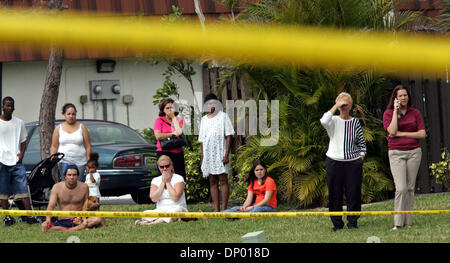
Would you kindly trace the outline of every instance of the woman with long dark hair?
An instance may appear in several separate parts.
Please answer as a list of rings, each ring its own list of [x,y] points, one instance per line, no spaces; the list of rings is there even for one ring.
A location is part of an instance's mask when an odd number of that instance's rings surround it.
[[[403,85],[397,85],[392,92],[387,108],[383,115],[383,125],[388,134],[388,152],[391,172],[393,176],[396,190],[395,194],[394,207],[395,211],[413,210],[415,185],[417,175],[421,161],[422,153],[419,140],[426,138],[425,125],[421,113],[416,109],[412,108],[408,90]],[[409,227],[412,223],[412,216],[399,214],[394,216],[394,226],[391,230],[396,230],[401,227]]]
[[[246,200],[242,206],[236,206],[222,212],[275,212],[277,207],[276,188],[275,182],[269,175],[266,166],[259,160],[255,160],[252,167],[250,170],[246,182],[248,185],[248,191]]]

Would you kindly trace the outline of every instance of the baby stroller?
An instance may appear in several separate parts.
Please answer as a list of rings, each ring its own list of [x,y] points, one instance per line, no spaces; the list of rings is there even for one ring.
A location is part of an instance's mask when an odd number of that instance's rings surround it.
[[[64,157],[64,153],[55,153],[49,157],[39,162],[33,169],[28,177],[28,181],[29,193],[32,201],[32,205],[40,206],[48,204],[49,198],[49,193],[54,184],[56,183],[52,175],[52,171],[54,166]]]
[[[34,211],[34,206],[38,207],[47,205],[49,201],[50,191],[53,186],[56,182],[53,178],[52,173],[53,167],[64,157],[64,153],[55,153],[49,157],[40,161],[32,170],[28,177],[28,189],[31,201],[31,206]],[[15,203],[20,210],[26,210],[22,202],[16,200]]]

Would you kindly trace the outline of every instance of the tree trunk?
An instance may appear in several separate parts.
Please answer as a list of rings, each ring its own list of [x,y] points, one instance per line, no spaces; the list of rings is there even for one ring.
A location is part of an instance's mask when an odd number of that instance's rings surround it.
[[[50,52],[49,59],[43,92],[41,101],[39,117],[40,134],[40,145],[41,157],[42,159],[47,158],[50,154],[52,136],[55,124],[55,114],[61,78],[62,67],[64,59],[63,54],[63,49],[59,47],[52,45]],[[63,7],[62,0],[49,0],[48,5],[49,9],[54,10],[61,10]]]
[[[39,118],[40,134],[40,141],[41,157],[42,159],[47,158],[50,154],[52,136],[55,125],[55,115],[61,77],[62,67],[64,59],[63,54],[63,49],[58,47],[53,46],[50,51],[50,55],[44,87],[44,89],[41,101]]]

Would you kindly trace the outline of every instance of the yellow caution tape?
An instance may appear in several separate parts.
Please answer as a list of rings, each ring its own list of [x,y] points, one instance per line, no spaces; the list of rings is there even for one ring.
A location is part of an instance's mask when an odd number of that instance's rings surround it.
[[[355,68],[367,68],[387,72],[407,72],[416,71],[433,73],[444,72],[450,61],[450,39],[444,36],[391,33],[380,33],[364,31],[349,31],[291,26],[260,24],[220,23],[207,24],[204,31],[198,23],[188,22],[167,23],[163,24],[160,20],[134,17],[95,15],[81,15],[72,13],[52,14],[38,12],[5,10],[0,12],[0,42],[11,42],[24,41],[39,44],[55,43],[65,47],[109,49],[114,48],[149,55],[144,52],[194,58],[206,57],[211,58],[228,59],[235,62],[262,65],[289,65],[318,66],[332,69]]]
[[[162,212],[147,212],[95,211],[58,211],[36,210],[0,210],[0,215],[23,216],[41,216],[64,217],[100,217],[123,218],[165,217],[178,218],[275,218],[298,217],[333,216],[354,216],[358,215],[362,216],[371,215],[384,215],[407,214],[441,214],[450,213],[450,210],[423,210],[401,211],[352,211],[330,212],[265,212],[255,213],[233,212],[228,213],[218,212],[178,212],[174,213]]]

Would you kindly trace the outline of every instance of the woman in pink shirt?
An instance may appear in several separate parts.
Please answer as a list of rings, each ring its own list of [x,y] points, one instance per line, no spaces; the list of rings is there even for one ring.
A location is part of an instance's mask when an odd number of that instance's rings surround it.
[[[395,194],[394,207],[395,211],[413,210],[415,184],[417,175],[421,161],[422,153],[419,140],[426,137],[425,127],[421,112],[411,107],[410,97],[406,87],[399,85],[394,88],[387,108],[383,115],[383,125],[388,134],[388,152],[391,172],[393,176],[396,190]],[[394,215],[394,226],[391,230],[396,230],[401,227],[409,227],[412,222],[412,215]]]
[[[157,160],[160,156],[165,155],[169,156],[173,162],[174,166],[175,173],[180,175],[186,180],[185,164],[183,148],[181,147],[172,149],[164,150],[161,147],[160,140],[173,136],[181,136],[183,131],[184,121],[181,117],[177,117],[178,113],[174,107],[174,100],[169,98],[161,101],[159,105],[159,117],[155,120],[153,128],[155,136],[157,140]]]

